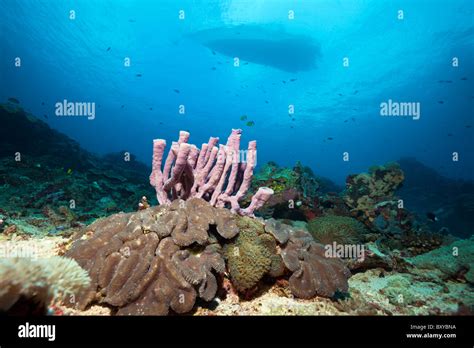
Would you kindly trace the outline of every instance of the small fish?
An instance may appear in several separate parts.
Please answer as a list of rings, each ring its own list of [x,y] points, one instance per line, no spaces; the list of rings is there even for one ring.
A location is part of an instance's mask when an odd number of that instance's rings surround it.
[[[159,122],[160,126],[161,125],[165,124],[163,122]]]
[[[150,107],[149,110],[152,111],[153,109],[154,108]]]
[[[433,222],[437,222],[439,220],[435,213],[431,212],[427,212],[426,215],[429,220]]]
[[[212,54],[215,55],[216,55],[216,53],[213,49],[212,51]]]
[[[351,119],[354,123],[356,120],[355,118],[351,118]]]
[[[338,94],[339,96],[343,96],[343,94],[339,93]]]
[[[265,100],[265,103],[268,104],[269,103],[268,100]]]
[[[8,101],[13,103],[18,104],[20,103],[18,99],[11,97],[7,99],[9,100]]]
[[[222,65],[222,62],[218,61],[217,64]]]
[[[110,51],[111,47],[109,47],[108,46],[107,51]]]
[[[293,82],[298,80],[295,78],[293,78],[289,80],[289,81]]]
[[[48,116],[45,114],[42,116],[46,119],[48,119]]]
[[[122,110],[123,109],[125,105],[121,105]]]
[[[359,91],[357,90],[355,90],[353,94],[355,95],[358,94]]]
[[[42,102],[41,105],[44,106],[45,104],[46,103]]]
[[[295,121],[295,118],[292,118],[292,121]]]
[[[243,65],[248,65],[249,63],[248,62],[244,62]]]
[[[136,74],[137,77],[142,77],[142,74]]]
[[[452,137],[454,135],[452,133],[448,133],[447,135],[448,137]]]
[[[283,82],[281,83],[286,84],[286,81],[284,80],[281,81]]]
[[[465,128],[471,128],[471,125],[466,125]]]
[[[326,138],[329,140],[333,140],[333,138],[331,137]]]
[[[247,115],[242,115],[240,118],[240,120],[245,121],[243,120],[247,120]]]
[[[249,127],[251,127],[255,125],[255,122],[254,121],[250,121],[245,124]]]
[[[347,118],[345,121],[344,119],[344,123],[347,123],[348,122]]]
[[[215,71],[216,69],[216,67],[213,67],[210,69]]]
[[[130,24],[131,23],[135,23],[137,21],[133,19],[129,19]]]
[[[67,171],[67,175],[71,175],[73,171],[70,167]]]
[[[181,91],[177,89],[173,89],[174,92],[179,94],[180,92]]]
[[[440,104],[444,104],[444,101],[441,100],[437,102]]]
[[[466,77],[462,77],[461,80],[466,81],[469,79]]]

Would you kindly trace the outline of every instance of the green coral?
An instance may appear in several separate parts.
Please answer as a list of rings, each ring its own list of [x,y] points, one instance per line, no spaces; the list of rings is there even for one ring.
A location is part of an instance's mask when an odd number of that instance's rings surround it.
[[[238,217],[237,224],[240,230],[239,235],[230,243],[225,247],[224,251],[231,280],[236,289],[242,292],[255,287],[264,275],[278,276],[283,270],[283,265],[280,256],[276,254],[276,243],[272,236],[265,233],[263,224],[256,220],[246,217]]]
[[[339,244],[355,244],[361,242],[367,231],[364,224],[353,218],[349,217],[332,215],[312,219],[308,224],[308,230],[316,241],[323,244],[331,244],[335,242]]]

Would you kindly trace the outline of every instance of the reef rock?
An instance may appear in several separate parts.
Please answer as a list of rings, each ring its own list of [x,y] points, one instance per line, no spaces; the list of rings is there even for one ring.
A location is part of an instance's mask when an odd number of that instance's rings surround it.
[[[434,278],[442,281],[463,279],[469,283],[474,285],[474,236],[469,239],[456,241],[451,244],[411,258],[408,260],[415,266],[411,273],[417,273],[424,276]]]

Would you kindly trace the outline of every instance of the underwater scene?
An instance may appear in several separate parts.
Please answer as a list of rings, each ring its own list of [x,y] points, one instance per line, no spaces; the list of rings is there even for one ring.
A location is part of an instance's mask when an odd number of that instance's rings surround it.
[[[264,316],[457,316],[474,314],[474,20],[474,2],[467,0],[332,1],[328,0],[159,0],[60,0],[0,1],[0,313],[10,316]]]

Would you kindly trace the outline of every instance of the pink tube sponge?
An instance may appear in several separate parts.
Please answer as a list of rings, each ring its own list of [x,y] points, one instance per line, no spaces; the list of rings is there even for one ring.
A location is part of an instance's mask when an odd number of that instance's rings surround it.
[[[213,206],[224,207],[228,205],[233,212],[241,215],[252,216],[255,210],[259,209],[274,194],[272,189],[264,187],[260,188],[252,198],[250,205],[246,209],[241,208],[239,202],[246,194],[250,187],[256,162],[256,141],[249,142],[247,150],[240,150],[240,141],[242,130],[238,129],[233,129],[225,145],[217,145],[220,138],[210,137],[208,144],[203,144],[199,150],[195,145],[188,144],[189,136],[188,132],[181,131],[178,142],[173,142],[164,165],[163,172],[161,168],[166,144],[166,140],[158,139],[154,140],[153,151],[152,172],[150,176],[150,184],[155,188],[159,204],[168,204],[173,200],[179,198],[184,200],[193,197],[204,198]]]

